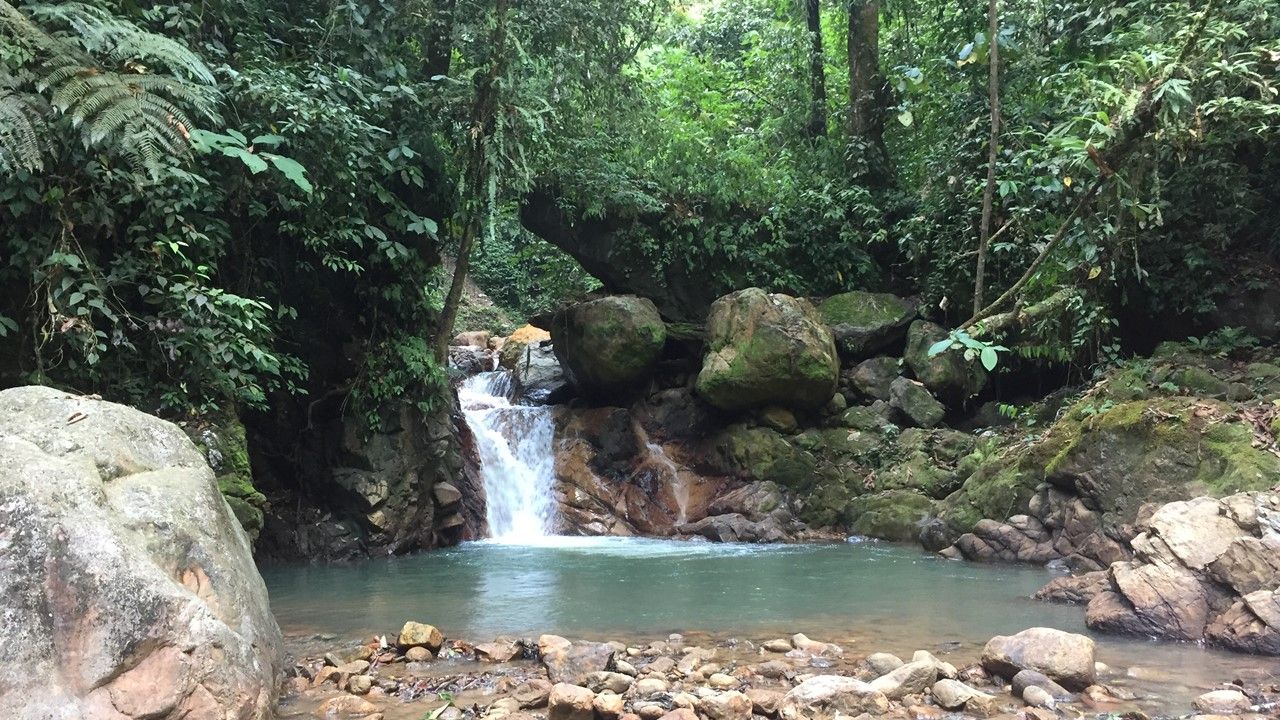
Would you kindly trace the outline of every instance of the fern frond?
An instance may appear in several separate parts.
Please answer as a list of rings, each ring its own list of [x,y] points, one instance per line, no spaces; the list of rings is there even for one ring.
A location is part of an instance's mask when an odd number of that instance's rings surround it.
[[[148,62],[161,65],[171,73],[199,83],[209,85],[214,83],[213,74],[197,53],[170,38],[147,31],[100,8],[80,2],[37,3],[26,8],[33,18],[47,24],[64,25],[73,30],[79,43],[92,55],[106,58],[118,65]]]
[[[10,90],[0,89],[0,174],[11,174],[19,170],[34,172],[43,168],[43,150],[39,129],[43,123],[42,115],[31,98]]]

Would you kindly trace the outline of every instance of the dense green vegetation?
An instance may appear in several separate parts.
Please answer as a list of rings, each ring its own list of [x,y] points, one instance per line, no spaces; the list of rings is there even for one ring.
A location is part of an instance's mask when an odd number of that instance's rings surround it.
[[[696,315],[697,297],[753,285],[807,296],[860,288],[918,295],[948,325],[995,316],[1009,346],[1027,358],[1090,365],[1123,352],[1122,340],[1156,333],[1148,317],[1185,330],[1226,298],[1271,286],[1280,239],[1280,102],[1280,13],[1266,0],[1173,1],[1009,0],[987,6],[922,0],[643,2],[567,0],[273,0],[0,2],[0,385],[32,381],[65,385],[177,414],[235,405],[264,408],[283,398],[342,396],[366,411],[391,397],[429,401],[444,376],[438,340],[452,335],[459,295],[441,262],[452,256],[514,317],[538,313],[599,287],[648,293],[672,315]],[[574,228],[605,227],[616,246],[610,260],[593,257],[590,243],[519,221],[539,205],[551,207]],[[993,87],[1000,121],[986,213]],[[985,259],[985,295],[975,298],[978,257]]]

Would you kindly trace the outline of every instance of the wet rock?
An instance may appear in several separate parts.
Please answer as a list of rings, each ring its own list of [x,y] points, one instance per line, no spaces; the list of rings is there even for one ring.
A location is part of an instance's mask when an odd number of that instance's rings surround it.
[[[432,625],[410,621],[404,624],[398,636],[397,642],[400,647],[424,647],[437,654],[445,641],[439,629]]]
[[[266,590],[252,560],[248,536],[223,497],[207,460],[179,427],[128,407],[41,387],[23,387],[0,391],[0,635],[2,715],[19,718],[96,717],[119,719],[195,716],[268,716],[273,710],[284,665],[280,631],[268,608]]]
[[[743,693],[735,690],[731,690],[703,697],[700,701],[698,706],[701,714],[710,720],[751,720],[753,707],[753,702]]]
[[[1109,587],[1109,579],[1106,571],[1095,571],[1076,576],[1064,576],[1053,579],[1033,595],[1034,599],[1056,603],[1083,605],[1087,604],[1097,595]]]
[[[513,640],[495,640],[494,642],[482,643],[475,646],[475,652],[478,660],[483,662],[500,663],[509,662],[521,653],[521,645]]]
[[[844,651],[840,646],[836,644],[813,640],[800,632],[792,636],[791,641],[793,647],[811,655],[842,656]]]
[[[779,691],[755,687],[746,689],[745,693],[752,703],[752,713],[771,717],[776,716],[783,700],[784,693]]]
[[[1037,707],[1052,710],[1056,708],[1057,702],[1052,693],[1038,686],[1032,685],[1023,689],[1020,695],[1025,703],[1033,707]]]
[[[945,419],[946,409],[929,391],[923,384],[900,377],[892,381],[889,405],[898,412],[901,418],[911,425],[922,428],[932,428]]]
[[[368,675],[356,675],[349,678],[347,684],[347,688],[350,693],[357,695],[368,694],[373,685],[373,678]]]
[[[604,671],[590,673],[586,678],[585,686],[598,693],[607,691],[619,695],[626,693],[633,683],[633,678],[622,673]]]
[[[966,360],[961,352],[949,350],[933,356],[929,356],[929,347],[948,337],[948,332],[938,325],[922,320],[916,320],[908,329],[906,349],[904,353],[904,361],[918,380],[934,393],[959,400],[976,395],[986,385],[987,373],[978,362]]]
[[[916,540],[924,527],[935,513],[937,502],[914,490],[897,489],[861,495],[849,502],[847,510],[847,525],[852,532],[858,535],[888,540],[907,542]]]
[[[1229,715],[1247,712],[1251,709],[1252,704],[1246,695],[1238,690],[1228,689],[1221,689],[1202,694],[1193,701],[1193,706],[1198,712],[1212,714]]]
[[[593,720],[595,696],[591,691],[584,687],[562,682],[558,682],[551,687],[548,700],[548,720]]]
[[[429,648],[422,646],[414,646],[409,648],[405,652],[405,659],[409,662],[425,662],[435,659],[435,654]]]
[[[1071,693],[1045,674],[1031,669],[1025,669],[1016,673],[1011,679],[1012,693],[1020,698],[1027,687],[1036,686],[1046,691],[1054,698],[1060,700],[1071,700]]]
[[[647,383],[666,341],[666,327],[653,303],[647,299],[634,296],[610,296],[573,305],[555,314],[551,330],[555,352],[571,383],[581,394],[598,399],[614,399],[628,397]]]
[[[625,710],[625,703],[624,699],[621,695],[610,692],[603,692],[595,696],[593,703],[593,707],[596,716],[602,720],[614,720],[623,714]]]
[[[518,396],[535,403],[552,404],[563,402],[572,396],[571,387],[566,374],[552,347],[542,344],[531,344],[524,347],[512,370],[512,376]]]
[[[811,411],[825,405],[835,392],[839,365],[832,334],[822,323],[815,309],[806,301],[779,294],[769,294],[757,288],[750,288],[722,297],[713,304],[707,322],[708,351],[696,383],[697,393],[713,405],[726,410],[738,410],[773,405]]]
[[[884,713],[889,707],[888,699],[881,693],[873,689],[866,683],[849,677],[833,675],[818,675],[807,679],[788,692],[784,697],[779,708],[779,716],[784,720],[800,720],[822,714],[842,713],[850,715],[865,713],[876,715]]]
[[[818,308],[823,321],[830,327],[841,356],[847,359],[859,359],[902,342],[908,325],[918,312],[913,303],[888,293],[876,293],[853,291],[832,296],[822,301]]]
[[[937,680],[937,671],[932,661],[913,661],[877,678],[869,683],[871,688],[882,693],[890,700],[896,700],[908,695],[921,693],[932,686]]]
[[[775,660],[771,660],[763,663],[756,667],[756,672],[762,677],[773,679],[782,679],[787,678],[794,673],[792,666],[785,662]]]
[[[505,341],[499,353],[499,363],[501,367],[512,370],[516,369],[517,365],[525,359],[526,349],[530,346],[536,346],[551,340],[550,332],[527,324],[514,331]]]
[[[331,719],[369,720],[380,720],[383,716],[378,706],[362,698],[351,695],[344,695],[324,700],[312,713],[317,717]]]
[[[609,644],[580,641],[571,643],[560,636],[543,635],[537,640],[541,659],[550,679],[554,683],[571,683],[575,685],[584,685],[591,674],[607,670],[612,662],[615,651]]]
[[[544,707],[548,701],[552,686],[550,682],[541,678],[531,678],[517,686],[511,695],[518,703],[521,709],[531,709]]]
[[[939,706],[949,710],[957,710],[964,709],[971,699],[985,694],[955,679],[943,679],[936,682],[931,689],[931,693],[935,701]]]
[[[988,671],[1004,677],[1012,677],[1021,670],[1032,669],[1043,673],[1069,689],[1083,689],[1095,681],[1095,644],[1089,637],[1049,628],[1038,627],[1025,630],[1012,636],[996,636],[987,643],[982,654],[981,663]]]

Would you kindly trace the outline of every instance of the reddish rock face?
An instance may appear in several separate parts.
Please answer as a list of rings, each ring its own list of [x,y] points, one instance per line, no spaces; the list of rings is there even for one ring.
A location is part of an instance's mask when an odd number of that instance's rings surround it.
[[[266,591],[254,565],[246,535],[219,492],[212,471],[190,440],[175,426],[132,409],[39,387],[0,391],[0,617],[0,657],[23,672],[0,681],[0,705],[6,718],[30,720],[50,718],[258,720],[272,714],[282,662],[281,634],[268,608]]]

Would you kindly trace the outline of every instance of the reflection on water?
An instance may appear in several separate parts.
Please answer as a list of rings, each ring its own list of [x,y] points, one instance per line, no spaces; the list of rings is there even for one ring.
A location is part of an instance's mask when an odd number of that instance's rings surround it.
[[[877,543],[762,546],[632,539],[547,537],[532,545],[485,541],[403,558],[370,560],[349,565],[264,567],[263,571],[276,615],[287,634],[330,632],[347,638],[394,631],[408,618],[437,624],[448,636],[483,641],[499,634],[530,635],[546,632],[601,639],[658,638],[672,632],[704,632],[721,636],[732,634],[758,640],[798,632],[852,646],[859,652],[887,651],[905,653],[924,647],[973,657],[989,637],[1040,625],[1085,633],[1082,609],[1038,603],[1028,597],[1052,576],[1043,568],[975,565],[944,560],[912,548]],[[1276,677],[1275,661],[1208,651],[1198,646],[1099,637],[1099,659],[1117,668],[1140,666],[1134,683],[1182,702],[1204,688],[1236,676]]]

